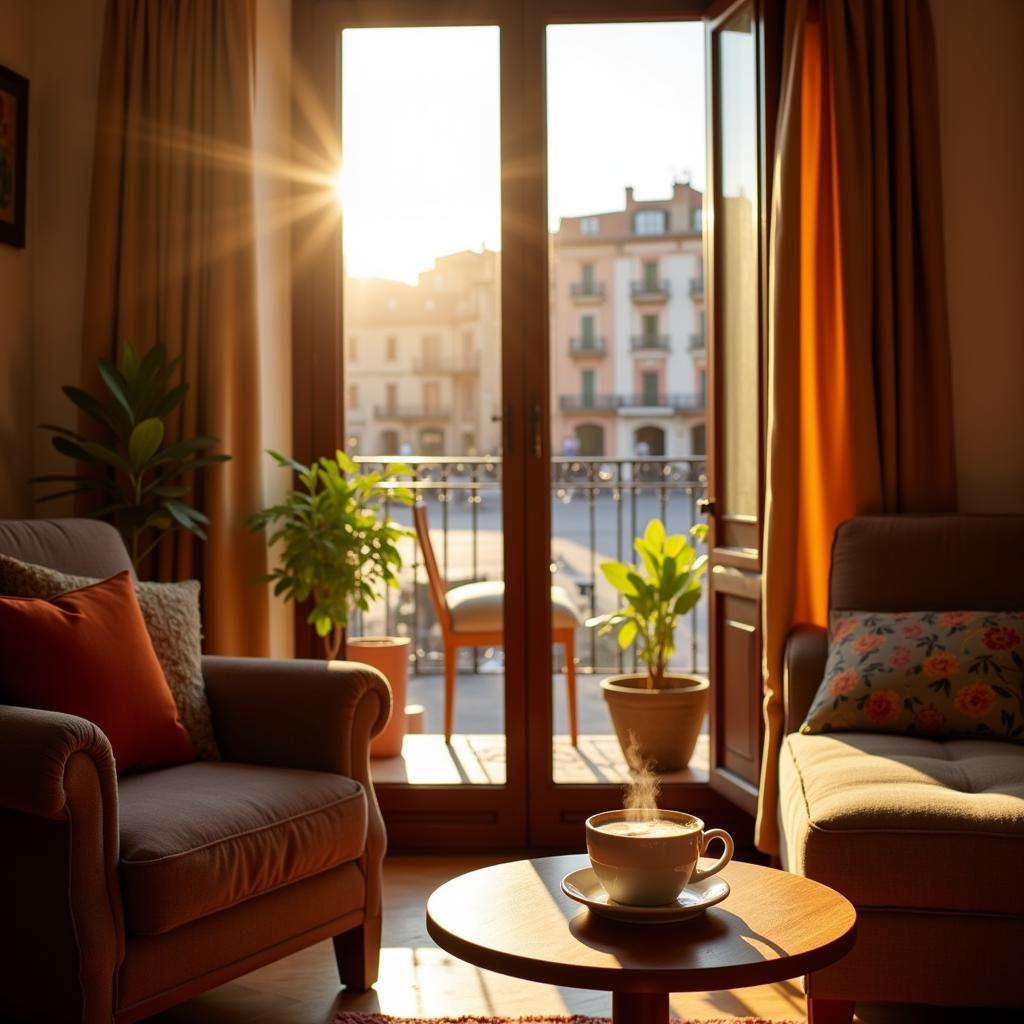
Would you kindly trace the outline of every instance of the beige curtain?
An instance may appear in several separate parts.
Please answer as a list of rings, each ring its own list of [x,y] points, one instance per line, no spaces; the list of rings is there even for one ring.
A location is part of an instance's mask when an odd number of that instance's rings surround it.
[[[782,735],[782,654],[787,631],[797,622],[826,624],[830,542],[837,523],[853,515],[873,512],[946,511],[955,508],[955,480],[934,42],[928,0],[789,0],[775,166],[770,272],[768,472],[765,549],[765,744],[755,841],[764,852],[778,853],[777,765]]]
[[[266,570],[265,542],[245,529],[241,520],[261,505],[262,497],[252,160],[255,21],[253,0],[108,0],[103,38],[85,302],[82,376],[86,388],[98,386],[96,360],[114,357],[125,340],[140,350],[162,341],[172,355],[183,355],[183,377],[191,386],[179,418],[169,425],[169,437],[213,434],[233,460],[207,470],[193,488],[198,505],[211,519],[205,544],[180,531],[162,545],[157,564],[161,578],[199,577],[203,582],[205,644],[212,653],[263,654],[267,651],[269,598],[251,579]]]

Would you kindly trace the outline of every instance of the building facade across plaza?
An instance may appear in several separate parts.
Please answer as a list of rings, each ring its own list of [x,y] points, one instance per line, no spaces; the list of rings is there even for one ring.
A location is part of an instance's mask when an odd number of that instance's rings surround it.
[[[704,311],[701,193],[686,184],[676,183],[668,200],[637,200],[627,187],[623,210],[562,219],[552,238],[551,337],[552,436],[557,454],[630,458],[635,455],[702,456],[705,450],[706,362]]]
[[[624,209],[563,219],[551,237],[551,419],[553,455],[627,459],[637,456],[699,457],[705,454],[706,366],[701,192],[677,182],[666,200],[637,200],[627,187]],[[354,455],[466,456],[500,454],[500,253],[485,249],[443,256],[412,285],[381,279],[348,278],[345,287],[346,421],[347,446]]]

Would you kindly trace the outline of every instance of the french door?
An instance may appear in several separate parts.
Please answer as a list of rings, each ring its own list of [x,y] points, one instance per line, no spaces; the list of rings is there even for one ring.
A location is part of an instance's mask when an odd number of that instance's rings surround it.
[[[494,643],[494,598],[481,647],[456,652],[454,735],[442,737],[439,713],[427,702],[427,736],[407,738],[407,750],[427,751],[375,776],[392,848],[579,847],[586,815],[620,804],[624,767],[597,697],[600,675],[625,663],[581,623],[607,602],[599,564],[628,554],[632,537],[653,514],[682,529],[700,517],[697,501],[707,499],[704,437],[719,437],[703,401],[710,388],[720,411],[730,400],[715,378],[714,316],[705,314],[705,237],[714,181],[701,189],[704,167],[665,166],[661,202],[630,187],[616,204],[597,192],[552,202],[553,158],[573,111],[585,111],[587,79],[595,83],[623,30],[635,35],[634,64],[620,77],[630,95],[612,96],[603,127],[613,148],[629,145],[630,125],[655,109],[672,116],[672,100],[655,94],[649,67],[669,30],[695,33],[703,83],[702,4],[656,0],[643,4],[474,0],[451,7],[409,0],[374,5],[346,0],[298,0],[293,6],[293,153],[317,167],[294,191],[301,215],[292,227],[295,453],[304,460],[343,447],[367,466],[405,465],[429,520],[429,542],[444,583],[498,594],[500,643]],[[431,606],[426,559],[410,542],[410,578],[377,615],[376,630],[411,634],[417,687],[433,701],[443,690],[451,632]],[[745,810],[707,784],[717,770],[715,728],[731,715],[732,697],[713,703],[711,736],[692,770],[665,780],[660,803],[696,812],[741,834],[750,826]],[[681,645],[689,668],[731,671],[705,639],[720,606],[714,599],[688,626]],[[570,644],[552,644],[552,584],[579,621]],[[340,168],[341,214],[327,219],[315,197]],[[457,231],[469,208],[478,209],[480,236],[467,245]],[[492,711],[492,734],[465,733],[459,724]],[[735,679],[733,685],[757,701],[757,681]],[[573,190],[594,184],[584,159]],[[417,245],[435,248],[400,266]],[[299,630],[298,653],[312,653],[303,630]],[[439,758],[455,775],[433,772]],[[431,208],[447,205],[430,228]],[[461,179],[462,202],[448,190]]]

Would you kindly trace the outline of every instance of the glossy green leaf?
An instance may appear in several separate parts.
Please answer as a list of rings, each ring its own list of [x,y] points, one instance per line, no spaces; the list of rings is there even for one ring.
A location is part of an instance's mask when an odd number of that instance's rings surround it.
[[[134,422],[135,418],[134,411],[128,397],[127,388],[127,383],[122,375],[112,364],[105,360],[100,360],[98,364],[98,370],[107,388],[126,414],[130,423]]]
[[[88,441],[81,444],[81,449],[94,460],[114,467],[130,474],[132,469],[128,462],[116,451],[101,443]]]
[[[606,579],[621,593],[631,595],[636,593],[636,586],[630,581],[629,576],[632,571],[631,567],[625,564],[617,562],[606,562],[601,564],[600,568]]]
[[[133,430],[129,440],[129,458],[136,470],[140,469],[149,462],[160,446],[164,435],[164,425],[160,419],[153,417],[144,420],[137,424]]]

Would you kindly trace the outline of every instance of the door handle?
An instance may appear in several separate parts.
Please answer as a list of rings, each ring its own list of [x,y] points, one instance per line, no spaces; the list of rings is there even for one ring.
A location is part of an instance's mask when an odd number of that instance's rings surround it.
[[[716,501],[712,498],[702,498],[697,501],[697,510],[699,514],[707,516],[712,516],[716,514]]]

